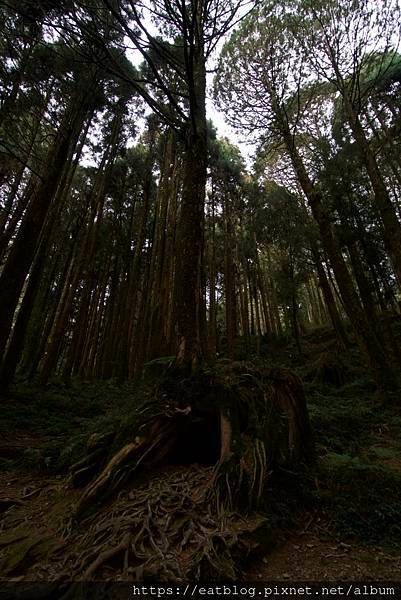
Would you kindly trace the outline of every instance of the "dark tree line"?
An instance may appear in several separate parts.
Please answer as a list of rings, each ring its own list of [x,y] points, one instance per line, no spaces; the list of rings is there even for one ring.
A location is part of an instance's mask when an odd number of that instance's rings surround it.
[[[400,17],[390,1],[381,15],[376,34],[389,42],[379,47],[366,32],[376,13],[368,14],[345,0],[316,3],[281,3],[279,7],[240,0],[157,0],[140,3],[123,0],[2,2],[1,6],[0,205],[0,345],[2,385],[7,386],[18,376],[47,382],[52,377],[92,379],[132,378],[140,374],[144,363],[166,356],[184,370],[222,353],[233,358],[259,354],[283,336],[291,336],[302,355],[302,333],[316,326],[332,325],[342,349],[351,343],[348,325],[367,356],[380,389],[397,390],[400,354],[389,316],[397,314],[401,273],[400,216],[400,100],[401,60],[394,47],[392,23]],[[238,149],[226,139],[219,139],[206,114],[206,68],[218,43],[239,20],[239,24],[222,51],[215,90],[231,124],[256,136],[259,146],[252,174],[246,167]]]

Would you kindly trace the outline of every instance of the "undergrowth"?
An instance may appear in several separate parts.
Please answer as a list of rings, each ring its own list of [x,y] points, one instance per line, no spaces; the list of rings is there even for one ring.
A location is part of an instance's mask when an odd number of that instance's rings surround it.
[[[52,473],[64,473],[72,463],[79,459],[90,435],[112,429],[124,419],[128,422],[135,410],[144,400],[141,386],[136,383],[117,384],[113,381],[85,384],[73,381],[69,387],[55,382],[45,388],[25,385],[16,387],[11,396],[3,400],[1,409],[0,434],[9,435],[13,431],[17,440],[20,432],[30,431],[38,438],[35,446],[18,452],[13,456],[0,459],[0,467],[45,470]]]
[[[326,513],[330,523],[342,538],[355,538],[364,543],[380,543],[393,548],[401,548],[401,525],[399,518],[401,511],[401,413],[396,408],[386,407],[378,400],[372,381],[358,359],[355,349],[343,354],[340,361],[336,355],[332,359],[334,365],[347,364],[343,385],[339,386],[337,381],[318,381],[310,377],[310,366],[319,362],[319,353],[324,355],[326,361],[330,360],[325,345],[318,345],[311,353],[318,357],[298,370],[304,378],[310,416],[316,440],[318,459],[315,476],[318,489],[311,493],[318,508]]]
[[[355,347],[340,356],[332,336],[326,329],[305,337],[302,342],[303,355],[299,355],[291,345],[278,345],[274,352],[255,359],[262,364],[285,366],[296,371],[303,381],[317,448],[317,464],[309,474],[304,473],[302,481],[297,474],[275,474],[268,485],[272,522],[278,525],[291,522],[291,516],[302,501],[325,513],[332,528],[343,538],[355,538],[364,543],[379,543],[396,548],[401,547],[401,525],[399,519],[401,512],[401,413],[395,408],[385,408],[377,399],[372,381]],[[23,430],[32,431],[44,441],[39,448],[28,449],[14,457],[1,459],[0,465],[6,468],[14,467],[30,469],[39,468],[54,473],[65,474],[71,464],[80,458],[90,436],[94,433],[120,432],[120,437],[129,436],[146,410],[152,410],[153,377],[159,376],[157,363],[155,369],[149,368],[145,379],[122,385],[112,381],[89,384],[73,382],[70,388],[56,382],[44,389],[19,385],[12,396],[3,402],[0,434]]]

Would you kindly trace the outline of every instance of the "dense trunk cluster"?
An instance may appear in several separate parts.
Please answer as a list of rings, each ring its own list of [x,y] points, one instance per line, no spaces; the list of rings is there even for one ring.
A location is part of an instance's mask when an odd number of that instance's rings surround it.
[[[37,496],[41,518],[51,522],[48,535],[26,533],[27,516],[11,498],[2,499],[6,511],[0,568],[9,576],[18,575],[27,556],[46,563],[27,566],[26,577],[36,572],[62,586],[68,579],[190,580],[238,576],[238,564],[270,538],[264,513],[280,483],[313,480],[319,496],[319,477],[309,477],[317,459],[303,386],[295,370],[325,404],[320,453],[331,448],[325,441],[335,428],[334,459],[365,474],[364,463],[337,445],[337,426],[331,404],[342,398],[341,417],[353,409],[354,395],[367,392],[391,402],[399,400],[401,353],[398,338],[401,302],[401,55],[396,52],[398,0],[382,0],[378,9],[372,0],[287,0],[283,2],[240,0],[10,0],[0,5],[0,387],[6,406],[28,388],[28,398],[40,394],[40,402],[17,406],[15,422],[40,409],[33,431],[46,415],[72,412],[55,470],[69,472],[68,481],[57,482],[64,506],[62,510]],[[257,145],[251,166],[234,143],[219,134],[207,115],[211,71],[216,74],[214,99],[230,125]],[[51,469],[52,457],[38,451],[25,457]],[[90,396],[89,417],[80,414],[88,388],[108,402]],[[367,419],[369,429],[387,432],[389,425]],[[351,419],[352,436],[361,437],[360,420]],[[124,404],[118,403],[111,390],[124,396]],[[364,457],[383,447],[364,448]],[[65,409],[62,395],[74,400]]]
[[[400,269],[399,222],[399,56],[393,52],[354,65],[347,78],[327,39],[324,47],[333,75],[329,86],[317,79],[315,87],[302,84],[302,59],[295,53],[291,59],[299,70],[299,80],[289,81],[287,46],[284,19],[262,14],[259,20],[260,39],[269,33],[263,62],[259,64],[257,40],[247,41],[249,27],[257,27],[240,2],[193,1],[176,9],[161,0],[130,14],[125,1],[117,8],[103,0],[74,12],[70,6],[4,7],[1,121],[2,125],[0,321],[1,381],[6,387],[18,376],[48,382],[52,377],[93,379],[134,378],[151,359],[165,357],[188,371],[221,354],[236,358],[269,351],[275,338],[292,336],[298,355],[302,355],[302,333],[316,326],[332,325],[342,349],[352,343],[348,323],[368,358],[379,388],[392,392],[398,386],[396,371],[401,357],[387,317],[398,310]],[[260,133],[261,149],[251,175],[235,146],[220,138],[206,120],[206,64],[217,42],[237,19],[246,18],[223,52],[218,85],[221,100],[239,126]],[[147,9],[156,12],[161,32],[168,23],[176,38],[163,41],[146,29]],[[140,50],[144,63],[138,68],[116,50],[124,42],[127,50]],[[315,109],[322,97],[333,129],[320,129]],[[307,44],[306,16],[290,30],[304,32],[303,43]],[[145,107],[153,112],[140,122]],[[376,80],[369,79],[368,67],[375,71]],[[89,16],[97,25],[96,33],[89,25]],[[317,67],[311,57],[310,74]]]
[[[306,205],[304,219],[312,218],[316,233],[309,236],[309,245],[327,309],[342,346],[348,344],[342,320],[345,315],[352,327],[357,341],[367,357],[379,388],[390,395],[398,389],[399,350],[385,315],[399,311],[400,219],[400,165],[396,155],[399,144],[400,108],[399,104],[400,56],[392,47],[396,36],[394,16],[399,14],[396,4],[390,0],[385,2],[380,17],[380,33],[371,29],[373,14],[365,1],[358,4],[347,1],[325,0],[319,3],[295,2],[273,7],[263,3],[228,41],[223,49],[216,85],[216,96],[235,127],[253,134],[264,154],[258,157],[258,169],[282,184],[295,196],[301,195],[301,203]],[[294,338],[299,338],[294,324]]]

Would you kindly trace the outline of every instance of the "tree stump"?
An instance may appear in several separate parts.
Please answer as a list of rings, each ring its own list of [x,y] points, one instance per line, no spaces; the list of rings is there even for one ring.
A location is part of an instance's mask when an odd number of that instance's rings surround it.
[[[76,510],[76,517],[80,517],[89,509],[116,492],[137,474],[164,464],[197,464],[215,466],[208,488],[221,488],[220,500],[234,506],[237,502],[257,503],[262,496],[269,472],[281,467],[292,469],[313,459],[313,442],[302,384],[294,374],[284,369],[262,369],[248,363],[220,360],[213,368],[203,369],[186,380],[167,374],[154,388],[155,415],[139,423],[130,440],[105,461],[99,463],[95,476],[84,489]],[[87,464],[84,460],[77,464],[81,468]],[[91,462],[91,474],[96,470]]]

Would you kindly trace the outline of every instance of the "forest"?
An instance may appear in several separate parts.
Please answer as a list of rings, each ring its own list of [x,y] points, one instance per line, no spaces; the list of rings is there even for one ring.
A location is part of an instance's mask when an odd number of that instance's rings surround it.
[[[401,561],[401,4],[397,0],[0,0],[0,588],[17,598],[119,598],[117,589],[81,588],[86,582],[400,581]]]

